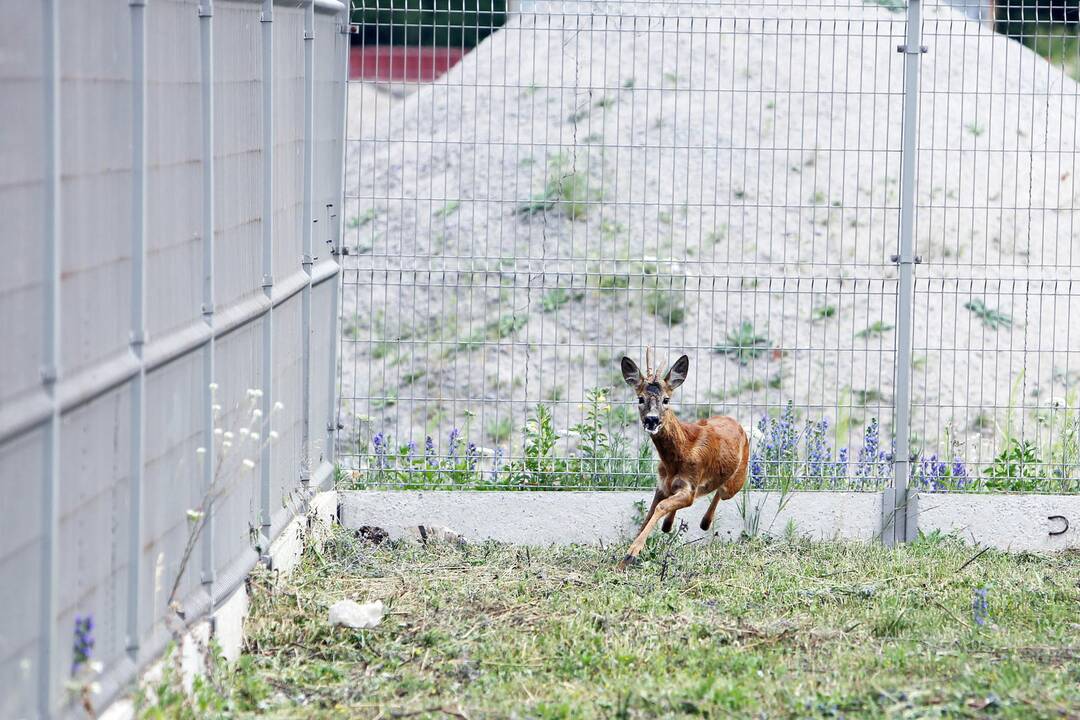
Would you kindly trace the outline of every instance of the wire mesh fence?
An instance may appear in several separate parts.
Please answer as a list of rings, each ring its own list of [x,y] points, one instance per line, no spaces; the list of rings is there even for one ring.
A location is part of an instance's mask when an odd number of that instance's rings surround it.
[[[691,359],[689,378],[672,402],[684,422],[722,413],[737,418],[752,434],[751,486],[879,490],[899,474],[921,489],[1077,490],[1080,473],[1080,399],[1075,390],[1078,333],[1073,332],[1077,75],[1076,21],[1046,8],[883,0],[786,1],[746,4],[623,0],[616,2],[530,2],[476,8],[471,33],[451,32],[465,58],[433,82],[368,81],[350,83],[341,351],[341,459],[356,484],[404,487],[632,488],[654,485],[653,454],[618,364],[653,345],[668,364],[685,352]],[[392,27],[357,34],[361,48],[379,36],[402,38],[404,54],[424,33],[407,25],[434,21],[405,13],[367,14]],[[462,37],[487,37],[472,50]]]

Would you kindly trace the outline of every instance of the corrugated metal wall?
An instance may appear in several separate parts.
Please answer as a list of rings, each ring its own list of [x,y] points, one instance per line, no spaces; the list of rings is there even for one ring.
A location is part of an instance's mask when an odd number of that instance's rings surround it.
[[[347,48],[345,6],[333,0],[294,0],[277,3],[233,0],[99,0],[87,2],[0,0],[0,106],[4,120],[0,148],[0,347],[0,607],[0,718],[40,717],[58,712],[71,673],[75,617],[94,619],[94,658],[104,663],[102,702],[164,648],[163,612],[191,527],[186,511],[201,505],[214,473],[196,448],[213,447],[214,403],[221,405],[223,428],[243,425],[250,387],[262,390],[260,410],[284,404],[270,424],[280,437],[255,456],[255,469],[226,464],[200,544],[180,581],[180,594],[189,621],[232,592],[303,502],[306,492],[332,481],[336,316]]]

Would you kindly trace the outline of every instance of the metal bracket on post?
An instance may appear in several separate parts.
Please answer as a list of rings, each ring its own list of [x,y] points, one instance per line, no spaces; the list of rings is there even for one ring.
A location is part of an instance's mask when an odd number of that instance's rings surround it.
[[[910,464],[910,426],[914,296],[914,267],[921,259],[914,254],[914,225],[915,221],[919,90],[919,64],[925,49],[921,44],[921,0],[908,0],[905,43],[897,48],[904,56],[904,93],[901,154],[899,253],[892,258],[899,268],[897,292],[897,333],[895,409],[895,440],[892,533],[894,543],[906,542],[908,538],[908,480]]]

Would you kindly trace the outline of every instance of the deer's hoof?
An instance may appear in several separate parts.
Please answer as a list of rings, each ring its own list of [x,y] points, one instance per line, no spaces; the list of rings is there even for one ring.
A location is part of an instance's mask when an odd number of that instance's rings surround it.
[[[627,554],[617,566],[619,570],[626,570],[631,566],[636,565],[640,562],[638,557],[633,555]]]
[[[707,516],[702,518],[700,525],[701,530],[706,531],[710,529],[713,519]]]

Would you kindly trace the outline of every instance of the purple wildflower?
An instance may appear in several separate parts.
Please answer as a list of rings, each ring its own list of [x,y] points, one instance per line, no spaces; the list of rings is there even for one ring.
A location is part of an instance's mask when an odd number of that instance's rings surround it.
[[[974,591],[972,602],[972,612],[975,623],[980,626],[984,626],[989,620],[988,592],[987,588],[983,587]]]
[[[411,440],[406,445],[407,458],[410,464],[414,462],[416,458],[417,446],[415,441]]]
[[[889,455],[880,448],[880,427],[877,419],[873,418],[865,430],[863,446],[859,453],[856,473],[860,489],[867,485],[877,486],[888,478],[888,465]]]
[[[752,488],[759,489],[763,488],[765,484],[765,469],[759,453],[755,451],[751,453],[750,462],[750,484]]]
[[[425,440],[425,456],[428,466],[431,467],[436,465],[435,458],[436,453],[433,440],[431,436],[427,436]]]
[[[826,438],[829,423],[826,417],[818,422],[809,425],[807,429],[806,453],[807,473],[808,477],[820,483],[824,481],[832,464],[832,449]]]
[[[492,482],[498,482],[502,463],[503,453],[502,448],[496,448],[494,455],[491,473],[491,478]]]
[[[381,470],[388,468],[387,454],[388,446],[388,441],[382,432],[378,432],[372,439],[372,443],[376,459],[376,467]]]
[[[468,472],[473,472],[476,468],[479,455],[479,451],[475,443],[470,441],[467,445],[466,452],[466,467]]]
[[[75,675],[82,666],[90,661],[95,643],[92,633],[94,626],[92,616],[81,617],[76,615],[75,622],[72,667],[72,675]]]
[[[455,427],[450,432],[448,440],[448,450],[447,459],[454,460],[456,456],[457,446],[459,442],[461,434],[459,429]]]

